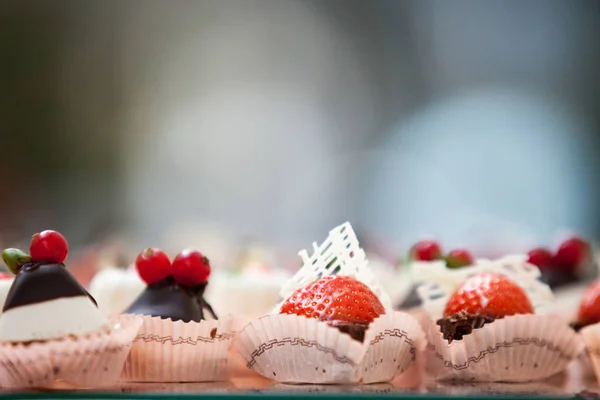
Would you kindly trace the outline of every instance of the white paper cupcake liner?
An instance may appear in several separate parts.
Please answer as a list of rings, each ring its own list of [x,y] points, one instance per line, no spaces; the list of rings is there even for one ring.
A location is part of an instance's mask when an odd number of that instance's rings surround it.
[[[271,315],[255,320],[241,331],[235,341],[235,347],[247,362],[247,366],[265,377],[282,383],[344,384],[388,382],[408,369],[415,359],[417,353],[425,347],[424,334],[416,320],[410,315],[400,312],[394,312],[382,316],[373,322],[365,334],[364,343],[360,343],[337,329],[317,320],[286,314]]]
[[[594,324],[581,329],[580,333],[585,343],[587,353],[589,357],[589,361],[593,368],[594,373],[599,383],[600,381],[600,324]]]
[[[143,316],[143,325],[134,341],[132,348],[123,370],[122,379],[131,382],[200,382],[219,381],[227,379],[227,355],[233,336],[231,318],[188,323],[157,317]]]
[[[443,337],[439,327],[432,321],[427,333],[428,341],[428,369],[439,380],[463,380],[509,382],[524,382],[543,379],[562,371],[584,350],[584,344],[579,335],[561,320],[548,316],[524,315],[516,315],[497,320],[464,336],[462,340],[456,340],[449,344]]]
[[[28,344],[0,344],[0,386],[7,388],[41,387],[49,385],[56,381],[62,381],[77,387],[100,387],[112,385],[118,381],[124,364],[134,339],[142,323],[140,318],[132,316],[121,316],[111,320],[111,327],[110,331],[74,338],[68,338]]]

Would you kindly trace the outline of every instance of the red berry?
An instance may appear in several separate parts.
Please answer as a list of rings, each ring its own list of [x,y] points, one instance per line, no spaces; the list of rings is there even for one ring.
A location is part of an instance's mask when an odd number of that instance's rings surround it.
[[[473,258],[469,251],[462,249],[455,249],[448,253],[446,257],[446,263],[449,268],[458,268],[471,265],[473,264]]]
[[[51,230],[47,230],[34,234],[30,243],[30,253],[31,259],[35,262],[63,263],[67,257],[68,251],[68,244],[63,235],[58,232]]]
[[[557,267],[567,270],[575,270],[590,259],[590,247],[584,240],[575,237],[565,241],[561,244],[554,257],[554,261]]]
[[[147,248],[137,256],[135,263],[136,268],[141,279],[149,285],[156,283],[168,277],[172,274],[172,267],[170,259],[162,250],[155,248]]]
[[[319,279],[302,288],[297,290],[282,304],[280,314],[293,314],[317,319],[333,325],[344,323],[360,324],[365,325],[370,323],[380,315],[385,313],[385,309],[376,295],[363,283],[353,278],[345,276],[328,276]]]
[[[553,268],[554,264],[554,259],[552,253],[548,250],[544,248],[536,248],[528,252],[528,262],[536,266],[541,270],[548,270]]]
[[[203,254],[196,250],[186,249],[176,256],[173,262],[173,276],[178,283],[187,286],[194,286],[208,281],[210,275],[211,269],[209,260]]]
[[[588,325],[600,322],[600,279],[598,279],[589,286],[584,293],[579,308],[577,320],[581,325]]]
[[[5,280],[12,279],[13,277],[13,275],[7,273],[1,272],[0,273],[0,280]]]
[[[505,276],[499,274],[489,273],[482,273],[468,278],[453,294],[450,298],[447,304],[443,316],[448,317],[463,311],[473,315],[486,316],[496,318],[518,314],[531,314],[534,312],[533,307],[527,295],[519,285]]]
[[[421,261],[433,261],[442,258],[442,251],[440,245],[434,241],[421,241],[417,243],[412,247],[411,252],[411,256],[414,260]]]

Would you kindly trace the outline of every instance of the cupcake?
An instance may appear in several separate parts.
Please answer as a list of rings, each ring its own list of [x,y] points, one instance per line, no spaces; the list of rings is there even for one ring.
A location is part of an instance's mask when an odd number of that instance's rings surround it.
[[[68,244],[62,235],[54,231],[45,231],[31,237],[30,256],[16,249],[6,249],[1,255],[12,272],[16,274],[6,299],[0,319],[0,386],[17,387],[46,386],[58,380],[77,386],[101,386],[113,384],[118,380],[133,340],[141,324],[140,318],[121,318],[108,321],[98,309],[95,301],[70,273],[64,264],[68,251]]]
[[[227,364],[227,354],[231,338],[231,319],[219,320],[209,303],[203,297],[210,273],[210,261],[196,250],[184,250],[171,262],[167,255],[159,249],[146,249],[136,259],[136,268],[141,278],[147,285],[135,301],[125,310],[125,314],[140,315],[143,319],[143,325],[133,344],[132,349],[124,368],[122,378],[127,381],[140,382],[195,382],[224,380]]]
[[[141,279],[135,269],[131,268],[126,269],[114,267],[107,267],[97,272],[94,276],[90,283],[89,290],[97,301],[99,309],[106,315],[114,315],[122,313],[145,289],[146,285]]]
[[[425,344],[423,332],[414,318],[404,313],[393,311],[390,300],[368,267],[364,252],[360,247],[350,224],[346,223],[331,231],[328,239],[320,246],[315,245],[315,252],[310,258],[307,251],[300,252],[303,262],[301,270],[283,286],[281,293],[285,300],[274,308],[273,312],[250,323],[239,334],[236,347],[249,367],[265,377],[281,383],[346,384],[388,382],[408,369]]]
[[[269,249],[255,245],[245,247],[233,263],[233,267],[226,269],[215,269],[211,280],[211,284],[206,293],[207,298],[219,305],[221,312],[238,316],[255,317],[264,315],[272,309],[273,305],[281,300],[280,293],[281,287],[292,275],[283,269],[274,267],[274,256]]]
[[[406,294],[399,304],[401,308],[413,308],[421,305],[421,300],[417,292],[417,289],[420,283],[418,279],[420,270],[423,266],[428,269],[428,265],[433,264],[450,268],[461,268],[473,264],[473,257],[469,251],[465,249],[454,249],[444,255],[441,246],[437,241],[431,240],[423,240],[414,244],[409,251],[408,261],[405,268],[405,274],[408,277],[409,287],[405,292]]]
[[[526,257],[512,256],[495,261],[479,260],[473,265],[459,269],[451,269],[432,263],[428,269],[421,269],[420,279],[428,283],[419,287],[418,291],[431,320],[422,322],[426,327],[429,344],[429,370],[440,380],[460,380],[521,382],[543,379],[564,370],[583,350],[583,342],[564,320],[551,315],[536,315],[536,310],[552,299],[552,294],[548,286],[539,281],[540,273],[539,269],[525,261]]]
[[[3,306],[13,281],[13,277],[11,274],[0,271],[0,310],[1,310]]]

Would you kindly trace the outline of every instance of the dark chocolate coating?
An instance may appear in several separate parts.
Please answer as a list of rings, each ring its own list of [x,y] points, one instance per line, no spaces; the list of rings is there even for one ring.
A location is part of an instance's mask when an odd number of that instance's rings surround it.
[[[32,264],[25,264],[16,276],[7,296],[3,309],[5,311],[18,307],[63,298],[82,296],[87,296],[95,304],[97,303],[90,294],[79,283],[70,273],[63,264],[54,263],[52,264]]]
[[[368,328],[368,325],[357,324],[343,323],[338,324],[334,324],[334,327],[338,329],[341,332],[349,334],[353,339],[360,342],[364,342],[365,333]]]
[[[170,318],[175,321],[191,322],[189,321],[199,322],[204,319],[204,307],[213,315],[216,320],[216,316],[209,305],[203,298],[203,294],[208,283],[204,283],[193,287],[189,287],[178,284],[171,276],[159,282],[148,286],[124,313],[146,315],[154,317],[160,317],[164,319]]]
[[[493,318],[488,316],[474,315],[468,313],[464,311],[458,313],[449,317],[443,318],[437,321],[437,325],[439,325],[444,338],[450,343],[454,340],[462,340],[463,336],[471,334],[474,329],[482,328],[485,324],[493,322],[497,318]]]

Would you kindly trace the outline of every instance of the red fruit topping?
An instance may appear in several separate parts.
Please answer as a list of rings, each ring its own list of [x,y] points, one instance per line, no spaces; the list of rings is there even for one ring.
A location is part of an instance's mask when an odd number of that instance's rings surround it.
[[[13,275],[7,273],[1,272],[0,273],[0,280],[5,280],[14,278],[13,277]]]
[[[457,289],[450,298],[447,304],[443,316],[448,317],[464,311],[470,314],[498,318],[518,314],[531,314],[534,312],[533,307],[527,295],[519,285],[505,276],[499,274],[489,273],[482,273],[469,278],[460,286]]]
[[[473,264],[473,258],[469,251],[462,249],[455,249],[448,253],[446,257],[446,263],[449,268],[458,268],[471,265]]]
[[[587,242],[579,238],[575,237],[565,241],[561,244],[554,257],[555,265],[559,268],[567,270],[575,270],[588,260],[591,256],[590,252],[590,248]]]
[[[577,320],[582,326],[593,324],[600,322],[600,279],[598,279],[589,286],[586,290],[581,301],[578,313]]]
[[[168,277],[172,274],[172,267],[170,259],[162,250],[155,248],[147,248],[137,256],[135,263],[136,268],[141,279],[149,285],[156,283]]]
[[[433,261],[442,258],[442,251],[440,246],[437,242],[433,241],[420,241],[413,246],[411,250],[411,255],[414,260],[421,261]]]
[[[319,279],[302,288],[295,291],[284,303],[281,308],[280,314],[293,314],[317,319],[333,325],[348,323],[367,325],[386,311],[377,296],[363,283],[353,278],[344,276],[327,276]]]
[[[197,250],[187,249],[176,256],[173,262],[173,276],[176,281],[185,286],[194,286],[208,281],[211,270],[209,259]]]
[[[548,250],[544,248],[536,248],[528,252],[528,262],[536,266],[541,270],[548,270],[553,268],[554,264],[554,259],[552,253]]]
[[[68,251],[68,243],[64,236],[58,232],[51,230],[47,230],[34,234],[30,243],[30,253],[31,259],[35,262],[63,263],[67,257]]]

